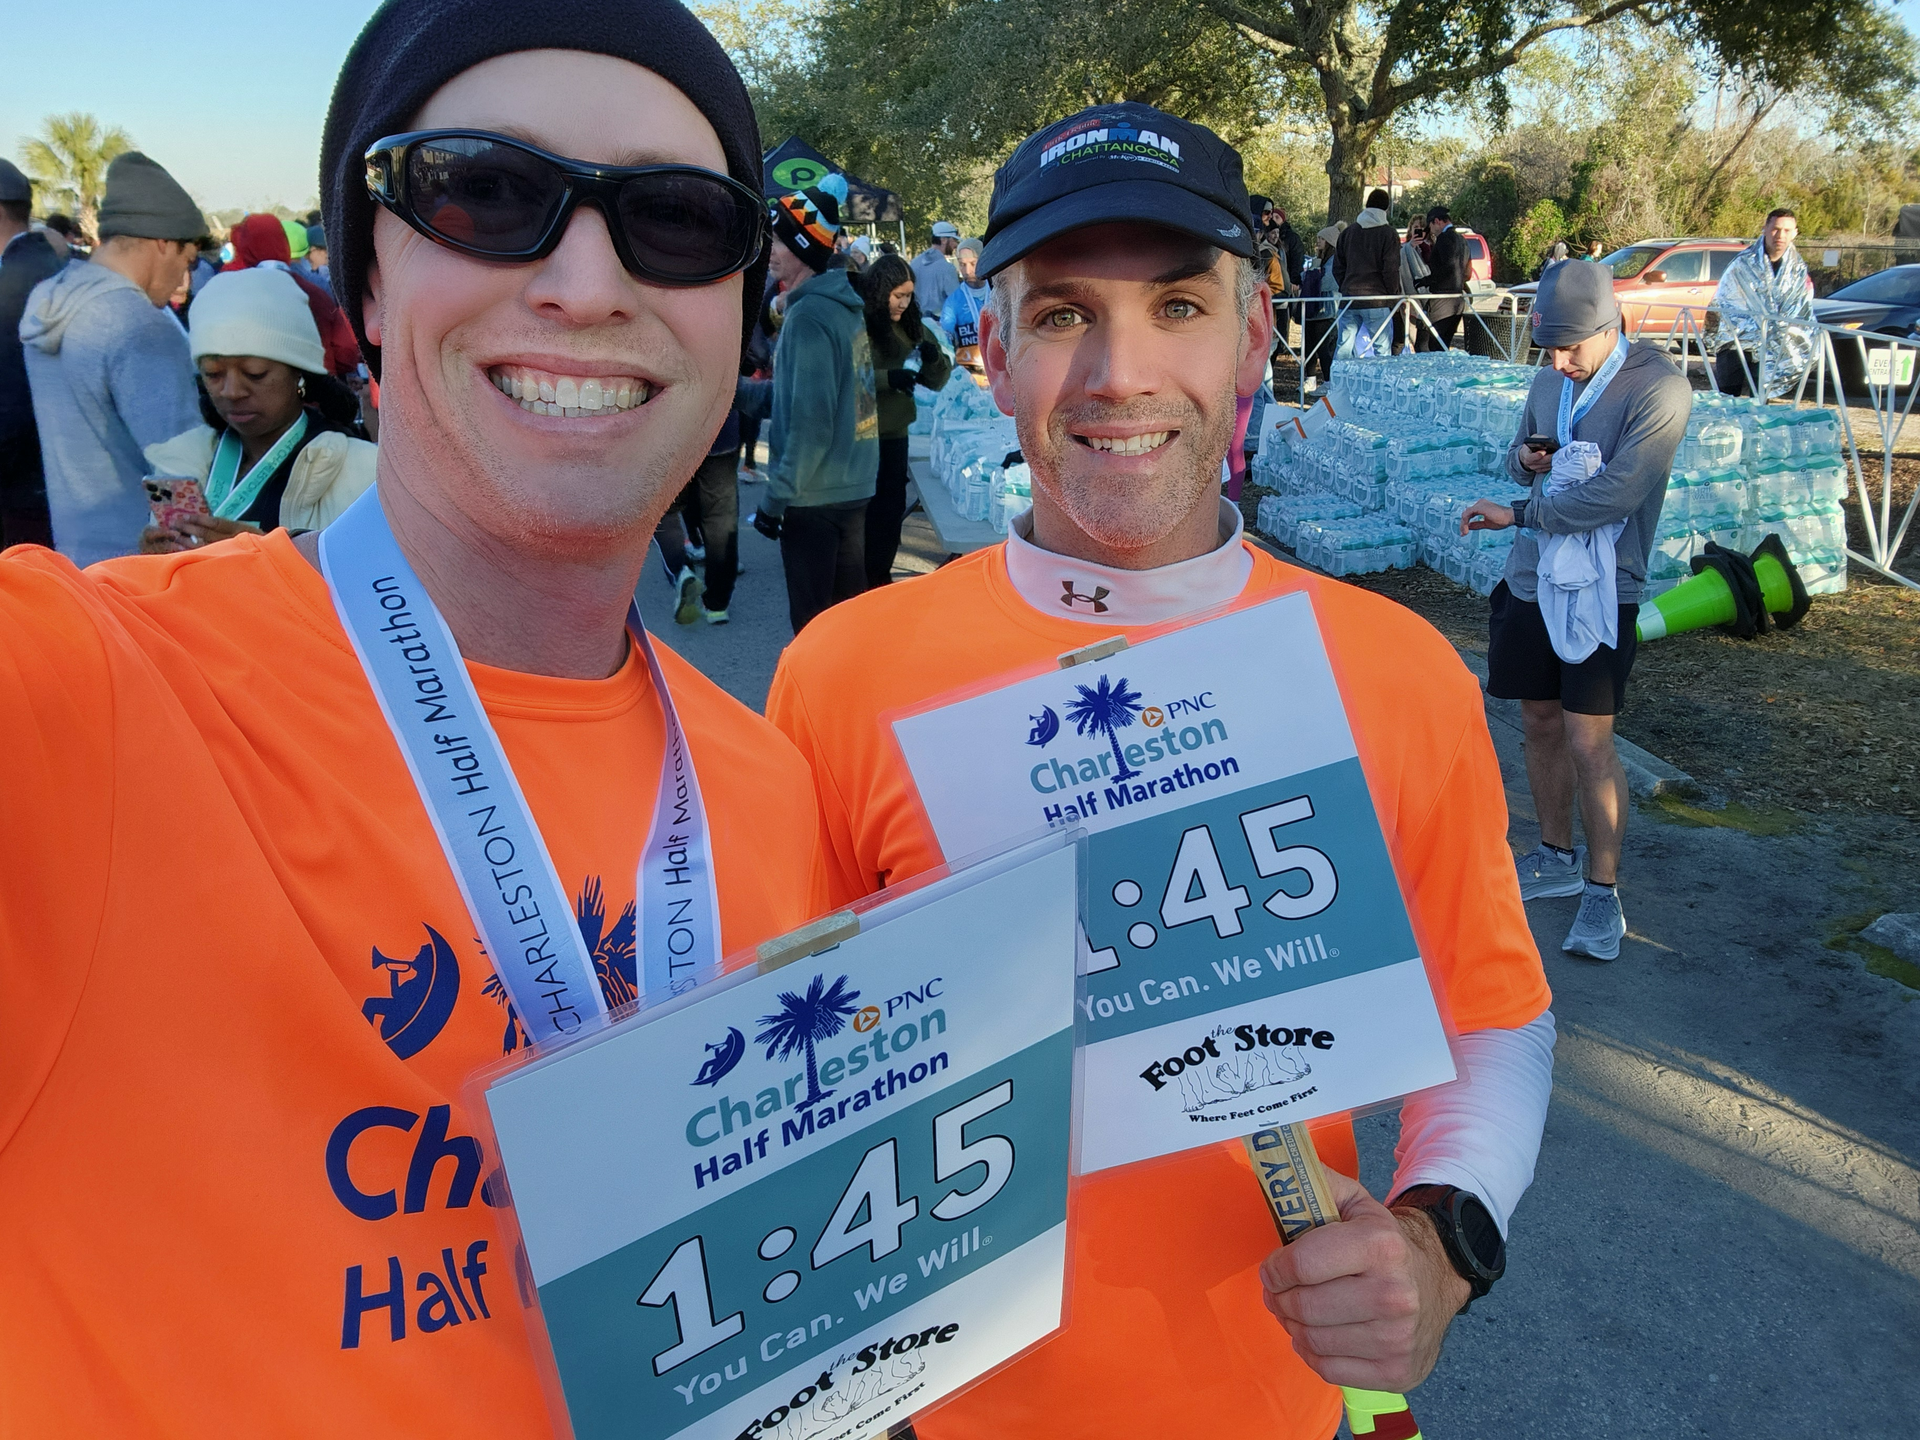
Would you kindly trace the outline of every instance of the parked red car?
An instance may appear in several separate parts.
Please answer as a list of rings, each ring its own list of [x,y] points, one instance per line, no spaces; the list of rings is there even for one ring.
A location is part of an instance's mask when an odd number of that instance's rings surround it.
[[[1626,332],[1630,337],[1671,340],[1689,334],[1680,312],[1690,309],[1694,336],[1701,332],[1718,283],[1730,262],[1752,242],[1740,239],[1687,237],[1644,240],[1619,249],[1597,262],[1613,269],[1616,299],[1620,305]],[[1512,294],[1532,299],[1538,288],[1536,281],[1512,287]],[[1575,259],[1563,263],[1593,263]]]

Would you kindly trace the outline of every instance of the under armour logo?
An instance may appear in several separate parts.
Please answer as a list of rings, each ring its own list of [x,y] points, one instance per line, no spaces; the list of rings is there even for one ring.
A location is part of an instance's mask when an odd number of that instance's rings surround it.
[[[1070,609],[1078,602],[1089,603],[1096,614],[1105,613],[1108,608],[1104,602],[1110,592],[1107,587],[1097,586],[1091,595],[1080,594],[1075,590],[1073,581],[1065,578],[1062,582],[1064,592],[1060,603],[1065,607]]]

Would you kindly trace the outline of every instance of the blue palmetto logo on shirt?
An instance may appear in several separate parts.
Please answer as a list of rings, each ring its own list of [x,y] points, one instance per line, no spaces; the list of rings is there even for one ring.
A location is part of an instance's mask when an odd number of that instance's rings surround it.
[[[636,906],[629,901],[612,924],[608,926],[603,888],[599,876],[588,876],[575,903],[575,918],[594,967],[609,1012],[638,998],[636,958]],[[502,1052],[510,1054],[527,1044],[526,1032],[497,973],[484,983],[481,992],[505,1008],[507,1013]]]

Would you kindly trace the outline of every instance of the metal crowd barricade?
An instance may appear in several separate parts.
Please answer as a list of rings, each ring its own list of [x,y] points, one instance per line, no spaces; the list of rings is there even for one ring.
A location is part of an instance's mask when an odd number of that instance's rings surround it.
[[[1816,390],[1823,397],[1827,380],[1831,379],[1855,480],[1868,554],[1847,550],[1848,557],[1885,578],[1918,590],[1920,583],[1892,569],[1920,502],[1919,486],[1896,523],[1892,508],[1894,453],[1920,390],[1920,341],[1875,333],[1870,337],[1852,329],[1824,324],[1810,374],[1817,371]],[[1867,474],[1835,345],[1851,343],[1859,359],[1866,403],[1879,429],[1879,479],[1877,499],[1869,493]],[[1802,377],[1800,389],[1804,393],[1807,376]],[[1884,370],[1872,362],[1884,359]]]
[[[1382,333],[1391,336],[1395,319],[1401,322],[1409,347],[1423,336],[1434,349],[1461,348],[1507,360],[1524,360],[1528,349],[1526,315],[1531,299],[1499,288],[1486,291],[1391,296],[1273,297],[1277,342],[1274,359],[1292,359],[1298,372],[1294,388],[1301,406],[1308,404],[1306,386],[1310,364],[1324,356],[1329,362],[1337,352],[1340,320],[1350,311],[1386,312],[1381,321]],[[1457,300],[1464,304],[1451,348],[1443,343],[1427,307],[1435,300]],[[1308,320],[1326,324],[1326,330],[1308,342]]]
[[[1920,390],[1920,340],[1823,324],[1812,362],[1800,376],[1789,404],[1806,402],[1838,412],[1867,545],[1866,554],[1847,548],[1849,559],[1900,585],[1920,589],[1920,584],[1892,569],[1920,504],[1920,489],[1896,517],[1893,507],[1893,464],[1896,450]],[[1697,345],[1709,388],[1719,394],[1712,344],[1717,336],[1717,317],[1713,311],[1674,306],[1665,339],[1680,342],[1680,362],[1684,373],[1691,345]],[[1768,316],[1760,318],[1759,353],[1751,359],[1743,347],[1733,347],[1750,395],[1765,396],[1768,382]],[[1865,455],[1851,415],[1856,406],[1873,414],[1878,434],[1878,453]],[[1849,347],[1859,361],[1861,398],[1850,398],[1835,346]],[[1650,306],[1630,332],[1630,338],[1643,338],[1654,308]],[[1869,469],[1877,469],[1877,485],[1869,482]]]

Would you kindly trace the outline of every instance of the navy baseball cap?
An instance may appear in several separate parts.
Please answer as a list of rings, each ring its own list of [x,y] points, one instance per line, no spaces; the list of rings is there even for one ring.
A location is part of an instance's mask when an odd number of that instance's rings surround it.
[[[988,278],[1064,232],[1104,223],[1127,222],[1161,225],[1248,259],[1256,254],[1240,155],[1212,131],[1143,104],[1125,102],[1089,108],[1030,135],[996,172],[979,273]]]

